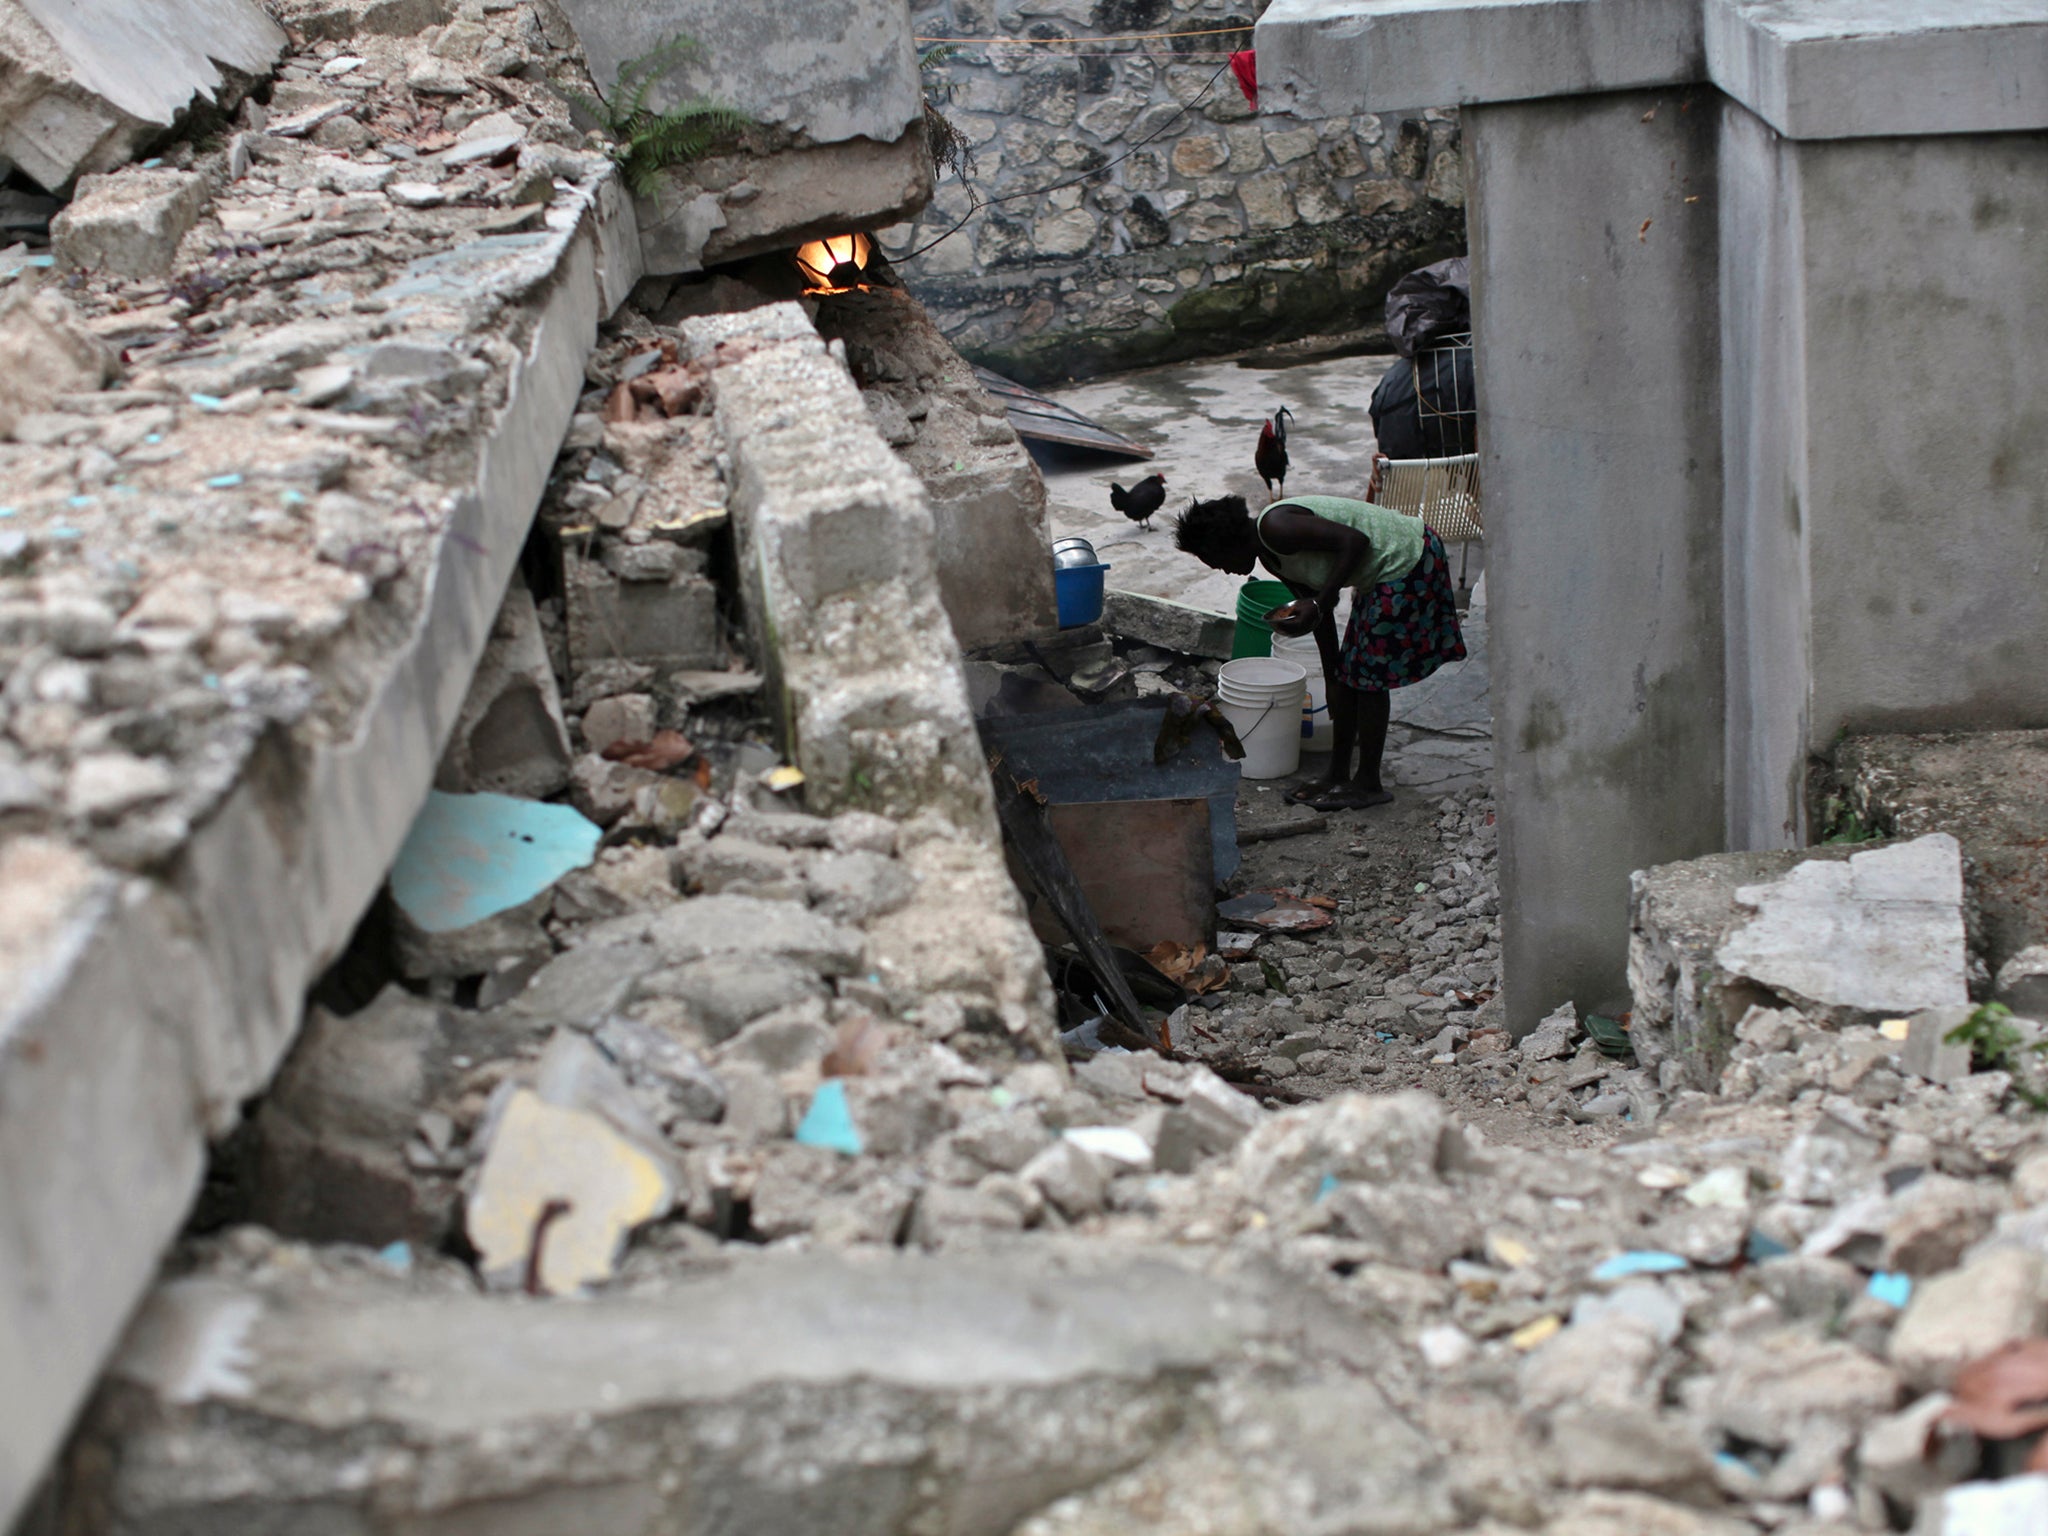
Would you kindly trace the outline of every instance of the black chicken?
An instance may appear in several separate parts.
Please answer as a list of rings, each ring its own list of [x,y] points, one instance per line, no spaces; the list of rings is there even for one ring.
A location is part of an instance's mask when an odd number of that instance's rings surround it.
[[[1269,501],[1275,497],[1275,483],[1279,485],[1279,494],[1284,496],[1284,485],[1289,463],[1286,441],[1291,412],[1284,406],[1277,410],[1274,416],[1263,424],[1255,451],[1255,468],[1265,483]]]
[[[1150,517],[1159,510],[1165,499],[1165,477],[1163,473],[1155,473],[1126,490],[1121,484],[1111,483],[1111,501],[1113,508],[1148,530]]]

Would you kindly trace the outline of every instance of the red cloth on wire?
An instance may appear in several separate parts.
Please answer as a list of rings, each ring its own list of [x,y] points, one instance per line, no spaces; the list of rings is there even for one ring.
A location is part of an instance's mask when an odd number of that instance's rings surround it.
[[[1232,72],[1243,94],[1254,111],[1258,109],[1255,50],[1241,50],[1231,54],[1229,61]]]

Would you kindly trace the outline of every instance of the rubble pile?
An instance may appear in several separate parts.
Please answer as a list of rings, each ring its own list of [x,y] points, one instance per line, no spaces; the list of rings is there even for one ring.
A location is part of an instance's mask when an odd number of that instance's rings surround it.
[[[610,174],[544,78],[574,59],[550,5],[370,6],[391,30],[350,34],[321,0],[274,90],[223,142],[87,183],[53,230],[62,278],[0,302],[25,367],[1,382],[0,685],[0,892],[19,900],[0,961],[27,975],[64,912],[116,908],[110,872],[152,875],[203,914],[249,841],[189,854],[231,795],[284,843],[326,765],[306,744],[350,745],[424,608],[457,592],[482,666],[436,669],[405,751],[453,726],[425,813],[274,1081],[236,1124],[278,1053],[221,1032],[149,1076],[198,1083],[188,1119],[219,1137],[215,1182],[78,1431],[56,1494],[68,1529],[138,1536],[202,1529],[1108,1532],[1702,1536],[2028,1528],[2048,1479],[2031,1472],[2048,1384],[2048,1168],[2038,952],[2015,954],[1996,981],[2018,1013],[1971,1006],[1963,868],[1951,838],[1645,877],[1633,1018],[1554,1013],[1520,1042],[1502,1028],[1495,810],[1474,786],[1339,822],[1302,858],[1246,789],[1247,854],[1158,1051],[1063,1049],[1019,895],[1004,878],[969,686],[945,639],[926,485],[960,472],[942,448],[1014,449],[956,375],[900,366],[875,297],[828,344],[793,305],[665,323],[628,309],[578,377],[532,380],[543,298],[609,235]],[[1150,697],[1205,675],[1189,657],[1105,640],[976,667],[979,700]],[[1898,970],[1850,965],[1861,901],[1899,920]],[[522,558],[478,508],[508,480],[542,505]],[[5,1058],[9,1137],[33,1105],[40,1043]],[[567,432],[553,468],[500,456],[506,425]]]
[[[560,53],[530,7],[492,7],[440,30],[431,42],[367,35],[354,54],[321,42],[285,62],[268,104],[245,103],[241,129],[210,149],[180,143],[157,164],[86,178],[53,230],[61,277],[34,293],[17,277],[2,319],[9,355],[53,359],[0,382],[11,441],[0,447],[7,499],[0,531],[10,740],[0,754],[10,830],[73,835],[110,863],[140,869],[166,858],[231,783],[257,733],[317,713],[329,730],[344,730],[361,696],[346,685],[423,594],[439,534],[464,516],[447,492],[518,372],[516,340],[497,332],[503,308],[551,270],[553,251],[609,183],[609,161],[587,149],[543,77]]]
[[[200,1187],[207,1145],[271,1077],[303,1014],[303,993],[383,879],[428,781],[523,539],[598,322],[632,285],[630,218],[608,156],[585,145],[548,77],[577,74],[568,34],[530,6],[415,7],[427,34],[290,45],[280,78],[226,119],[197,119],[151,163],[84,177],[52,230],[53,250],[0,253],[0,487],[0,855],[17,920],[6,945],[0,1139],[12,1177],[0,1195],[0,1374],[44,1384],[3,1411],[0,1504],[12,1512],[27,1494]],[[141,7],[150,26],[252,6]]]

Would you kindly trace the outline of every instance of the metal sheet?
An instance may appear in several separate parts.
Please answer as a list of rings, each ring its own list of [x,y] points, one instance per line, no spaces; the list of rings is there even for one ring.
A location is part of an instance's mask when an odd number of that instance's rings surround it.
[[[1162,700],[1142,700],[1062,710],[1034,716],[981,721],[983,742],[1003,751],[1020,778],[1035,779],[1039,793],[1051,804],[1200,797],[1209,801],[1213,876],[1218,883],[1229,880],[1239,865],[1235,805],[1241,776],[1238,764],[1225,757],[1213,731],[1199,727],[1189,744],[1163,765],[1154,765],[1152,753],[1166,709]]]
[[[976,365],[973,371],[978,382],[1004,406],[1010,423],[1022,438],[1094,449],[1108,454],[1146,461],[1153,457],[1152,449],[1088,419],[1067,406]]]
[[[1208,802],[1204,797],[1143,801],[1105,801],[1053,805],[1049,811],[1049,823],[1103,931],[1112,942],[1142,954],[1168,939],[1189,948],[1213,941],[1215,891]]]

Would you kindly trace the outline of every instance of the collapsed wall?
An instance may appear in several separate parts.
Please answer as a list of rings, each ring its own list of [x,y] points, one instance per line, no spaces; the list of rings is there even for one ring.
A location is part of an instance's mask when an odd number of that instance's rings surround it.
[[[0,311],[15,366],[0,392],[0,633],[8,679],[0,695],[0,884],[11,917],[0,963],[0,1377],[39,1384],[0,1408],[0,1519],[25,1500],[198,1190],[209,1145],[268,1082],[300,1023],[305,992],[377,891],[437,769],[485,783],[496,722],[464,716],[465,691],[488,644],[511,683],[534,670],[534,630],[500,602],[579,395],[596,330],[641,276],[642,240],[614,165],[585,144],[550,76],[577,72],[576,40],[550,8],[487,6],[458,18],[426,5],[290,8],[309,40],[225,140],[87,183],[55,230],[68,298],[18,285]],[[848,656],[838,619],[862,593],[806,616],[814,587],[760,588],[763,638],[784,658],[793,746],[821,789],[914,783],[929,826],[909,851],[949,910],[907,912],[881,962],[974,1025],[1048,1045],[1044,974],[993,849],[993,819],[947,624],[930,589],[930,518],[915,480],[892,458],[837,359],[793,310],[750,369],[730,347],[713,357],[746,517],[771,506],[780,524],[757,541],[769,566],[817,542],[809,583],[835,581],[831,483],[789,481],[773,458],[789,388],[814,396],[830,465],[870,457],[895,558],[893,641]],[[819,225],[860,189],[816,176],[775,215]]]

